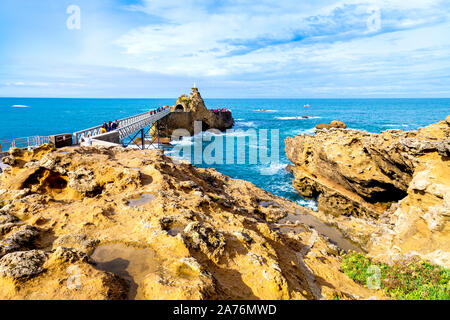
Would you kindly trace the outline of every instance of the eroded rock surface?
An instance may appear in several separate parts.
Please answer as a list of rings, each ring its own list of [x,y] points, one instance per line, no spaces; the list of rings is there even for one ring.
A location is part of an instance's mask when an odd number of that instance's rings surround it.
[[[414,131],[388,130],[376,135],[359,130],[341,129],[319,130],[315,135],[301,135],[286,139],[286,153],[294,165],[290,168],[294,175],[293,185],[301,195],[318,199],[319,214],[331,215],[336,218],[327,218],[366,248],[370,254],[380,260],[389,261],[405,255],[417,255],[442,265],[449,267],[450,237],[449,211],[450,183],[450,126],[448,119]]]
[[[0,242],[17,245],[2,247],[4,254],[0,261],[0,298],[7,299],[163,299],[331,299],[337,296],[343,299],[364,299],[375,294],[356,284],[340,271],[339,249],[325,237],[306,225],[295,225],[300,232],[279,229],[275,222],[288,214],[305,210],[296,204],[266,192],[245,181],[232,179],[211,169],[200,169],[188,163],[175,161],[158,151],[95,147],[65,148],[57,150],[44,146],[31,152],[14,151],[15,162],[10,171],[1,174],[0,187],[1,214],[0,227]],[[122,251],[106,250],[107,246],[117,246]],[[145,199],[130,205],[132,199]],[[17,270],[10,261],[17,261]],[[28,190],[17,197],[24,188]]]
[[[222,131],[232,128],[235,123],[230,110],[219,110],[216,112],[207,109],[198,89],[193,88],[189,97],[185,95],[180,96],[171,108],[172,113],[168,116],[168,136],[171,137],[174,130],[179,129],[186,129],[192,136],[196,130],[204,131],[210,129],[216,129]],[[195,121],[201,124],[197,130],[194,126]],[[160,134],[165,134],[165,130],[161,126]]]

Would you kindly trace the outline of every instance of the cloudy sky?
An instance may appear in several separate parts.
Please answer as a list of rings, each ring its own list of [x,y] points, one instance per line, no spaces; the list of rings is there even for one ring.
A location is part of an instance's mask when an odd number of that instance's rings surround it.
[[[229,0],[15,0],[0,0],[0,97],[106,97],[171,98],[189,90],[195,82],[205,97],[263,98],[420,97],[450,97],[450,2],[438,0],[278,0]]]

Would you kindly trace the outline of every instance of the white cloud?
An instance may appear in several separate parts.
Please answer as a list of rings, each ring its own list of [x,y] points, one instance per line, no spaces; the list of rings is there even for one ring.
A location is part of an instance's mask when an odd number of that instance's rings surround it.
[[[320,5],[303,5],[307,2],[289,1],[275,4],[271,1],[263,1],[256,4],[252,1],[231,1],[231,4],[210,11],[205,1],[195,0],[187,0],[181,7],[176,0],[164,1],[145,0],[141,6],[133,6],[132,10],[141,10],[148,14],[162,17],[167,23],[154,24],[134,29],[119,38],[115,43],[124,49],[130,58],[125,64],[129,67],[150,72],[155,71],[170,74],[209,76],[224,76],[241,75],[246,73],[280,71],[281,68],[288,68],[283,72],[298,68],[306,61],[317,64],[321,69],[320,61],[332,56],[333,60],[342,62],[355,60],[355,53],[362,57],[374,57],[375,52],[386,59],[396,59],[397,50],[382,36],[376,36],[377,41],[370,38],[358,39],[367,36],[366,23],[368,7],[375,4],[383,10],[383,26],[392,29],[410,28],[428,24],[435,18],[434,8],[440,1],[351,1],[327,1],[328,6]],[[304,42],[289,42],[297,37],[306,37]],[[396,34],[410,38],[415,31]],[[344,43],[332,44],[341,38]],[[403,10],[402,16],[398,17],[398,10]],[[378,47],[367,44],[375,41]],[[419,11],[422,17],[416,18]],[[411,12],[411,19],[406,11]]]

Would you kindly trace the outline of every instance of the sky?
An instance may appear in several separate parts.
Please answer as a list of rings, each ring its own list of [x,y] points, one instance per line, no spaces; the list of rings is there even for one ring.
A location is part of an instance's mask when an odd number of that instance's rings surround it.
[[[188,92],[195,82],[205,98],[385,98],[450,97],[450,0],[324,0],[320,1],[302,0],[229,0],[0,0],[0,97],[146,98],[172,98]]]

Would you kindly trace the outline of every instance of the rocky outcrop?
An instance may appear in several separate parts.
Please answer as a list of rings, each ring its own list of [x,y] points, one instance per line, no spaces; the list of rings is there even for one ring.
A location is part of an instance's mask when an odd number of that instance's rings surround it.
[[[185,95],[180,96],[171,108],[172,113],[168,116],[168,135],[171,136],[173,131],[177,129],[187,129],[192,136],[195,131],[194,124],[197,120],[201,124],[199,130],[217,129],[221,131],[232,128],[234,124],[234,120],[230,111],[221,109],[216,111],[208,110],[197,88],[193,88],[189,98]],[[160,130],[160,133],[165,133],[164,130]]]
[[[334,120],[329,123],[331,124],[319,124],[314,127],[319,130],[325,129],[338,128],[343,128],[343,129],[347,128],[346,124],[341,121],[335,120]]]
[[[366,227],[367,232],[359,232],[362,245],[366,247],[370,254],[381,260],[391,260],[406,254],[415,254],[449,267],[450,234],[448,198],[450,194],[450,127],[448,119],[414,131],[388,130],[376,135],[358,130],[342,129],[318,130],[316,135],[301,135],[286,139],[286,154],[293,163],[291,170],[294,175],[293,185],[302,196],[317,198],[319,211],[336,216],[347,216],[364,218],[377,222],[377,228]],[[342,219],[337,219],[341,225],[345,225]]]
[[[340,271],[341,260],[336,245],[306,224],[298,223],[293,229],[279,227],[275,222],[289,214],[308,213],[302,207],[285,199],[276,197],[245,181],[231,179],[211,169],[199,169],[189,163],[177,162],[155,150],[144,151],[120,148],[80,147],[55,150],[44,147],[34,152],[25,151],[15,154],[15,165],[0,177],[1,229],[0,243],[17,244],[8,247],[0,261],[0,299],[292,299],[364,299],[375,294],[353,282]]]

